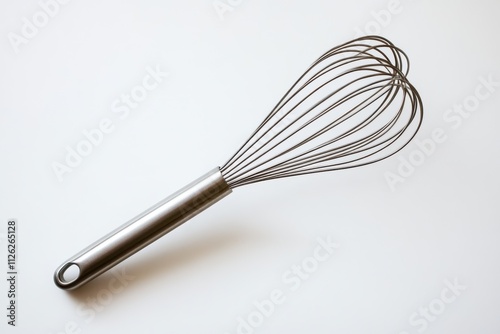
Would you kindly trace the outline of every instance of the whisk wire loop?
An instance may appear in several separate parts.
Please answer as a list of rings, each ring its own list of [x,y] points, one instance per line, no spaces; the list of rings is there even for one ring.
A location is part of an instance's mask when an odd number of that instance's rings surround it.
[[[382,160],[401,150],[415,135],[421,125],[423,114],[422,101],[417,91],[407,79],[410,67],[407,55],[387,40],[378,36],[366,36],[333,48],[318,58],[292,86],[242,146],[221,169],[221,173],[231,188],[253,183],[274,179],[351,168],[366,165]]]

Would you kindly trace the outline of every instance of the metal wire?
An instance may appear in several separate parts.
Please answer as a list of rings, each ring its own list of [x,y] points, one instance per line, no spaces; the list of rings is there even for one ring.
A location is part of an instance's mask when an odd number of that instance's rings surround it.
[[[377,162],[398,152],[413,138],[420,127],[423,115],[423,104],[418,93],[408,80],[409,60],[405,53],[386,39],[378,36],[367,36],[346,43],[330,50],[323,55],[298,79],[244,144],[221,169],[222,174],[231,188],[272,179],[352,168]]]

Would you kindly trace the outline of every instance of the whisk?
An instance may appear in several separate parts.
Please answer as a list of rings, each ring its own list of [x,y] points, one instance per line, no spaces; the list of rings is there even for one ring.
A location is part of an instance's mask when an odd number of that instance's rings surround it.
[[[231,193],[236,187],[274,179],[352,168],[370,164],[386,158],[401,150],[414,137],[421,125],[423,114],[423,105],[418,93],[408,80],[409,60],[405,53],[386,39],[378,36],[366,36],[346,43],[331,49],[314,62],[286,93],[248,139],[223,167],[214,169],[88,247],[62,264],[55,272],[54,279],[57,286],[63,289],[73,289],[91,280],[172,230]]]

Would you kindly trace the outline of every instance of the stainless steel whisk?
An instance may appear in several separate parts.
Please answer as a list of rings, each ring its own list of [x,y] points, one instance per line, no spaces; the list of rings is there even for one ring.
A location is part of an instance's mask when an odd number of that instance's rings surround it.
[[[232,192],[235,187],[280,178],[351,168],[373,163],[391,156],[408,144],[420,127],[423,115],[423,105],[418,93],[408,80],[409,60],[405,53],[386,39],[376,36],[368,36],[354,40],[331,49],[314,62],[289,90],[244,144],[222,168],[216,168],[107,235],[65,262],[55,271],[54,279],[57,286],[64,289],[73,289],[91,280],[172,230]],[[69,268],[76,269],[74,277],[68,279],[66,274]]]

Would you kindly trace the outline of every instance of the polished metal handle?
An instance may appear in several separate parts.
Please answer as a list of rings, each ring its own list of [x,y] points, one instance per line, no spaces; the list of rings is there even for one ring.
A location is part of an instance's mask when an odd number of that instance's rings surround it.
[[[151,208],[107,235],[63,263],[55,272],[54,279],[57,286],[63,289],[74,289],[91,280],[148,245],[220,200],[232,192],[222,175],[218,167],[157,204]],[[76,268],[77,272],[72,279],[66,278],[65,272],[70,268]]]

